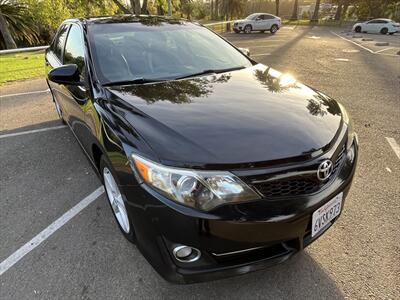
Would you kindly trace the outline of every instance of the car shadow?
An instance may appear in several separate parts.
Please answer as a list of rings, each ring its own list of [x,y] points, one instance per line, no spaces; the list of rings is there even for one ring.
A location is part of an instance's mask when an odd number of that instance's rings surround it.
[[[239,299],[253,299],[257,298],[270,299],[345,299],[342,292],[333,280],[313,257],[306,252],[301,252],[288,261],[284,263],[265,270],[259,271],[236,277],[210,282],[187,285],[174,285],[164,282],[159,285],[163,290],[163,296],[167,299],[173,299],[182,298],[189,299],[194,297],[197,299],[211,299],[215,298],[222,299],[228,298]]]

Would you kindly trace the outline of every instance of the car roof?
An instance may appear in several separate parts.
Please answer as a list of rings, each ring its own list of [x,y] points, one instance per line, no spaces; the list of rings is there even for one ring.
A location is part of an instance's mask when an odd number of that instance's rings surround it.
[[[370,20],[368,22],[370,21],[379,20],[387,21],[391,22],[392,20],[391,19],[383,18],[378,18]]]
[[[148,23],[155,22],[164,22],[174,24],[184,22],[193,23],[197,22],[192,22],[185,19],[153,15],[141,15],[125,14],[127,15],[107,16],[93,16],[81,18],[64,20],[64,22],[78,22],[86,24],[103,24],[120,23],[141,22],[145,23],[150,22]]]

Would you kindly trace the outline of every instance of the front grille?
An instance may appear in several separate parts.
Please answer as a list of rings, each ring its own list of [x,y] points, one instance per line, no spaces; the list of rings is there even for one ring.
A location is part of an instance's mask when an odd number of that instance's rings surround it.
[[[272,180],[268,180],[268,178],[264,180],[260,180],[256,178],[252,181],[251,185],[267,198],[282,197],[298,196],[312,194],[317,192],[325,186],[334,180],[338,171],[343,160],[345,151],[344,145],[336,156],[334,161],[333,170],[331,175],[327,181],[323,182],[319,181],[315,172],[308,173],[304,175],[293,176],[281,179]]]
[[[319,188],[319,183],[315,180],[310,179],[312,178],[297,178],[299,179],[278,180],[256,184],[255,186],[261,194],[262,194],[266,197],[292,196],[296,196],[306,194],[310,194],[316,192]]]

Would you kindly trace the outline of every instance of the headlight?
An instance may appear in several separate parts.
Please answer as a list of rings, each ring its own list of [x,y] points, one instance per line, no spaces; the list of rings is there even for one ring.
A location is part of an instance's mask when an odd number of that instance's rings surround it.
[[[338,103],[342,114],[343,122],[346,124],[347,128],[347,132],[348,136],[346,146],[347,151],[352,146],[355,135],[354,129],[353,127],[353,123],[348,113],[344,107],[344,106],[339,103]]]
[[[220,205],[228,203],[235,203],[249,200],[260,199],[259,195],[237,177],[229,172],[225,172],[188,170],[164,166],[150,161],[132,153],[132,159],[135,171],[141,180],[170,199],[180,203],[197,209],[206,210],[210,210]]]

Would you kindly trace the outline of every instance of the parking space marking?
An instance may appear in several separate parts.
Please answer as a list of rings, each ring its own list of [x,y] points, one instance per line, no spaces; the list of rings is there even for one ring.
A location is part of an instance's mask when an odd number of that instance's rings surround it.
[[[31,130],[14,133],[0,135],[0,139],[4,138],[17,136],[29,134],[34,133],[47,131],[61,129],[61,128],[65,128],[68,126],[64,125],[60,125],[60,126],[49,127],[40,129]]]
[[[400,146],[399,146],[394,138],[386,137],[385,137],[391,147],[395,153],[398,158],[400,159]]]
[[[332,31],[329,31],[333,34],[337,36],[342,39],[352,43],[357,46],[360,47],[365,50],[373,54],[376,54],[372,50],[357,43],[338,34]]]
[[[51,91],[48,89],[46,90],[36,91],[20,93],[12,94],[0,95],[0,98],[11,97],[27,95],[34,94],[47,93]]]
[[[394,47],[387,47],[389,48],[382,49],[375,52],[375,53],[379,53],[389,50],[394,49]]]
[[[7,258],[2,262],[0,264],[0,276],[3,274],[26,255],[33,250],[54,233],[80,212],[104,193],[104,188],[105,187],[101,186],[94,191],[65,213],[59,218],[42,231],[28,242]]]
[[[381,50],[375,51],[372,50],[352,40],[346,38],[332,31],[330,31],[330,32],[338,37],[351,43],[371,53],[371,54],[375,54],[389,56],[398,57],[399,55],[383,53],[382,52]]]
[[[262,53],[260,54],[252,54],[251,57],[264,56],[268,56],[272,54],[270,53]]]

